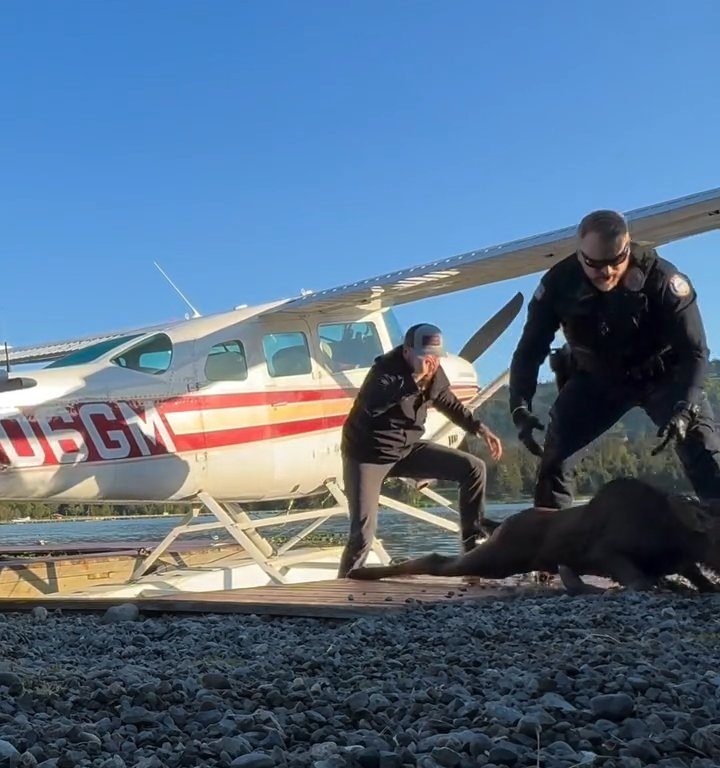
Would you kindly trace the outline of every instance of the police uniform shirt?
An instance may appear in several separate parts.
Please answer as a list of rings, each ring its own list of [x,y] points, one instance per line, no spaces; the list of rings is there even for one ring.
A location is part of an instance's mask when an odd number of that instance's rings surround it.
[[[708,350],[695,292],[688,279],[671,263],[659,257],[654,249],[644,249],[633,243],[631,247],[631,262],[620,284],[608,293],[595,288],[585,274],[577,256],[573,254],[552,267],[543,277],[529,305],[527,318],[520,341],[512,359],[510,375],[510,409],[523,405],[530,406],[536,389],[539,367],[545,359],[558,329],[562,329],[579,368],[617,379],[626,377],[630,369],[662,353],[676,383],[676,400],[694,403],[698,400],[707,370]]]

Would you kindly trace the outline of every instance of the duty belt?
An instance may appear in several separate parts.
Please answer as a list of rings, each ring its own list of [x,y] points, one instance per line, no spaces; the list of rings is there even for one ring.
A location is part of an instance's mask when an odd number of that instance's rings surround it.
[[[617,378],[627,378],[633,380],[651,379],[665,372],[669,363],[668,354],[671,350],[671,346],[667,345],[638,363],[630,363],[619,358],[611,360],[605,359],[586,347],[574,346],[571,349],[572,364],[575,370]]]

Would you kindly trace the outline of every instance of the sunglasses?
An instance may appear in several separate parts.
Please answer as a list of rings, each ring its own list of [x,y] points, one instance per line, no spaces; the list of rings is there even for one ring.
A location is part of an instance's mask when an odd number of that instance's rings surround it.
[[[622,264],[630,254],[630,249],[627,245],[617,256],[612,259],[599,260],[591,259],[581,248],[579,251],[580,255],[587,267],[598,270],[608,267],[616,267]]]

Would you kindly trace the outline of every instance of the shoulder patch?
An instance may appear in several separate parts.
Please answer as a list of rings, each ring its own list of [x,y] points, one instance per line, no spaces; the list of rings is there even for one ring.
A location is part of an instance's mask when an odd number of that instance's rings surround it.
[[[541,281],[533,294],[533,298],[539,301],[543,298],[546,292],[545,287]]]
[[[670,278],[668,284],[671,292],[676,296],[683,298],[691,294],[691,287],[687,279],[679,273],[675,273]]]

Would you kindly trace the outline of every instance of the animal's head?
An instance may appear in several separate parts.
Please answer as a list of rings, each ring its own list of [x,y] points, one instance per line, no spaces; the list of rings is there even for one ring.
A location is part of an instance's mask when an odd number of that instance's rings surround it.
[[[720,499],[707,501],[701,501],[693,497],[676,496],[670,497],[669,502],[674,512],[683,523],[686,528],[697,536],[701,543],[702,554],[699,560],[704,565],[720,577]]]

